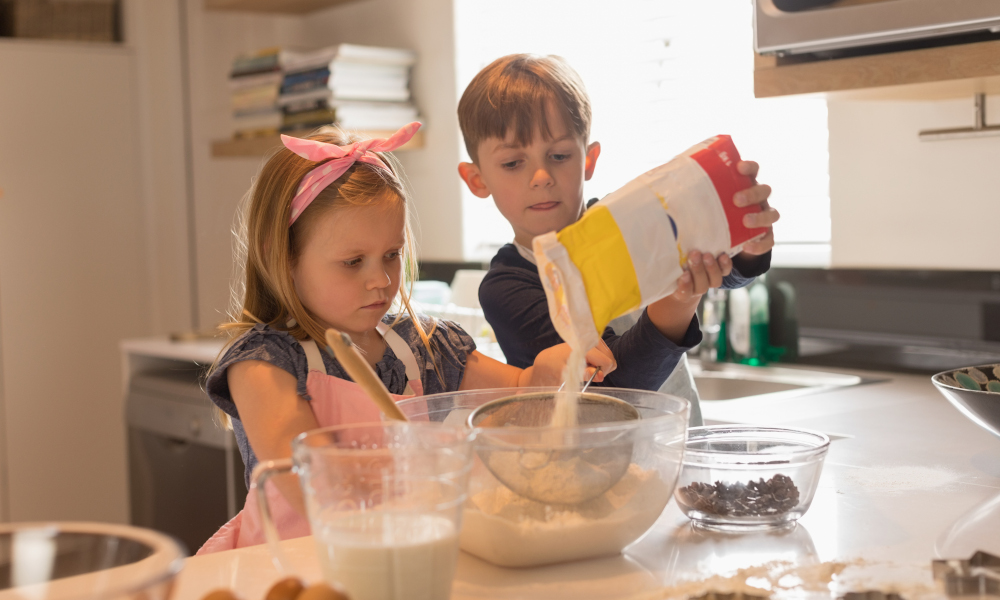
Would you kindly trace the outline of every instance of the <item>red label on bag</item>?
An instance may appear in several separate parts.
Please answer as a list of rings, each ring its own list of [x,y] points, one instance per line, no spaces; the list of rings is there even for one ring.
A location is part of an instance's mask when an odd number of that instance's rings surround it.
[[[757,204],[738,208],[733,201],[733,195],[754,185],[753,179],[738,172],[736,166],[741,158],[730,136],[726,135],[718,135],[709,143],[707,147],[690,155],[706,173],[712,182],[719,197],[728,223],[730,238],[730,246],[734,247],[758,236],[763,232],[764,228],[748,228],[743,225],[743,218],[745,214],[761,212],[763,208]]]

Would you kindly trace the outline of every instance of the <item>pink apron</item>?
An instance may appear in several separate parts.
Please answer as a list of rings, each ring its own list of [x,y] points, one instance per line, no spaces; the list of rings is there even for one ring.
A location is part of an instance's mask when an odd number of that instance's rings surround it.
[[[354,423],[377,422],[381,420],[381,412],[356,383],[328,375],[318,346],[313,340],[301,342],[308,361],[307,391],[311,399],[310,405],[320,427]],[[250,491],[243,510],[227,523],[202,546],[196,554],[200,555],[254,545],[263,544],[265,540],[259,517],[256,494]],[[274,486],[267,486],[266,491],[273,518],[282,540],[310,535],[308,519],[293,509]],[[423,393],[419,370],[412,350],[400,336],[381,322],[377,329],[393,352],[406,366],[407,386],[404,395],[392,395],[395,401]]]

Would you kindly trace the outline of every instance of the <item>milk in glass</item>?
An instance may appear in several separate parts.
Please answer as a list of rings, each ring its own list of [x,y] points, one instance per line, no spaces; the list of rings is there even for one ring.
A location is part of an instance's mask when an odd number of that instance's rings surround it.
[[[432,514],[394,513],[390,511],[372,511],[364,513],[345,514],[341,512],[329,512],[330,519],[321,518],[322,526],[314,529],[325,578],[344,587],[353,600],[447,600],[450,596],[458,549],[457,531],[450,519]]]

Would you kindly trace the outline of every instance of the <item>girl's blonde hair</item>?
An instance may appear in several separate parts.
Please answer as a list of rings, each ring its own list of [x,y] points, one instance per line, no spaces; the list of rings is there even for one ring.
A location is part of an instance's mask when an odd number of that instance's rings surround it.
[[[320,216],[342,207],[377,206],[398,207],[404,211],[405,245],[402,255],[403,272],[397,299],[398,322],[406,311],[424,344],[431,351],[430,339],[410,305],[412,283],[417,275],[416,255],[410,219],[411,215],[407,192],[399,176],[401,169],[392,154],[377,153],[388,168],[357,162],[333,183],[323,190],[289,228],[290,205],[304,176],[321,163],[309,161],[282,147],[267,160],[242,201],[235,230],[235,274],[231,294],[230,322],[219,326],[229,334],[229,344],[259,323],[264,323],[275,329],[287,331],[298,340],[312,339],[325,346],[325,329],[303,305],[296,294],[291,274],[292,268]],[[339,145],[349,144],[360,139],[333,127],[325,127],[309,135],[308,139]]]

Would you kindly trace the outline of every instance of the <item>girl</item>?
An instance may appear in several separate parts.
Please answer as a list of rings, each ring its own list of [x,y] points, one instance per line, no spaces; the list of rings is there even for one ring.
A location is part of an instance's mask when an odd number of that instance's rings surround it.
[[[339,131],[326,130],[304,139],[281,136],[285,147],[267,161],[245,198],[236,261],[245,268],[240,310],[228,327],[235,339],[223,350],[205,385],[211,400],[230,418],[244,462],[246,482],[258,461],[290,457],[290,441],[301,432],[323,426],[380,420],[379,411],[332,357],[318,348],[328,326],[347,332],[396,400],[407,396],[479,388],[559,384],[569,350],[564,344],[542,352],[532,366],[522,371],[479,354],[472,339],[454,323],[415,317],[409,303],[410,281],[416,270],[409,216],[410,204],[397,173],[399,169],[385,152],[398,148],[412,137],[421,124],[413,122],[386,139],[349,142]],[[300,491],[294,479],[277,479],[268,492],[282,538],[309,535]],[[264,543],[254,495],[250,494],[243,511],[206,542],[197,554]],[[612,357],[592,350],[587,361],[606,374],[615,368]],[[393,305],[399,306],[399,315],[386,315]]]

